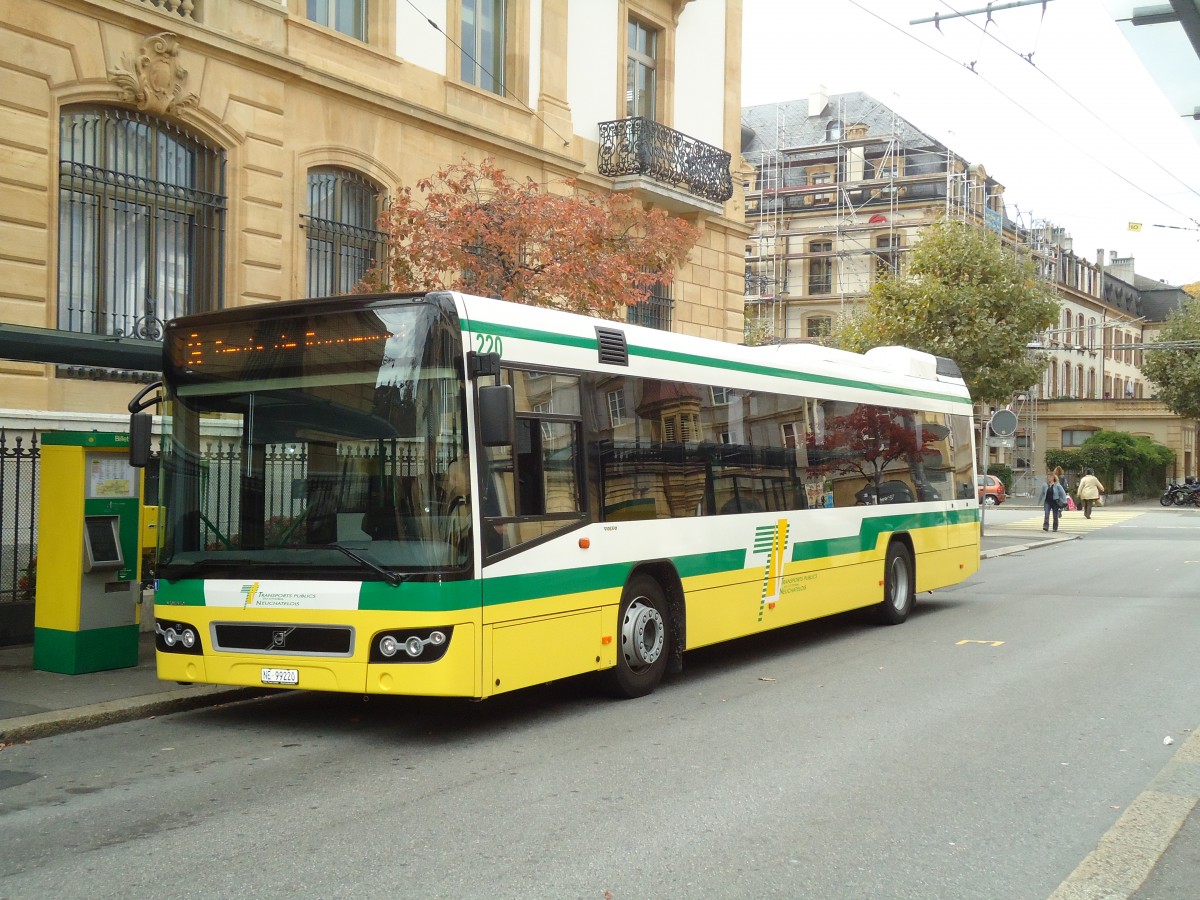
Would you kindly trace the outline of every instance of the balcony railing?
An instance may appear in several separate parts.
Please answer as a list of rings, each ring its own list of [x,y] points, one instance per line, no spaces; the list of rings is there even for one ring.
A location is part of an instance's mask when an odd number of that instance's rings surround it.
[[[696,196],[719,203],[725,202],[732,196],[733,188],[730,170],[730,153],[681,133],[645,117],[634,117],[599,123],[600,143],[598,165],[600,174],[610,177],[640,175],[683,189]]]

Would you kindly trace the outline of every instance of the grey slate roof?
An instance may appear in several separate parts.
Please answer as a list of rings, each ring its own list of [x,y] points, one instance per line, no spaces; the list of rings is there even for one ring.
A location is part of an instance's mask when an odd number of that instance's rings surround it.
[[[868,126],[867,138],[889,139],[894,133],[904,148],[936,147],[944,149],[944,145],[894,113],[890,108],[864,92],[829,95],[827,108],[819,115],[809,118],[809,98],[742,108],[742,150],[744,154],[762,151],[807,147],[826,143],[826,127],[831,119],[840,118],[844,126],[863,124]]]

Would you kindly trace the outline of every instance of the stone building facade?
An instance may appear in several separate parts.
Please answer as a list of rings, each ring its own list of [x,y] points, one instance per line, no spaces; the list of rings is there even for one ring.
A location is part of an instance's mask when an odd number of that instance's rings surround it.
[[[393,196],[448,163],[492,157],[512,175],[546,184],[576,176],[585,190],[622,190],[701,225],[703,234],[667,294],[633,315],[671,331],[739,341],[743,327],[743,216],[727,160],[739,148],[741,0],[328,0],[24,0],[0,5],[0,322],[65,333],[156,338],[164,321],[180,314],[346,291],[382,249],[375,218]],[[0,359],[0,404],[14,420],[115,428],[139,374],[130,370]]]

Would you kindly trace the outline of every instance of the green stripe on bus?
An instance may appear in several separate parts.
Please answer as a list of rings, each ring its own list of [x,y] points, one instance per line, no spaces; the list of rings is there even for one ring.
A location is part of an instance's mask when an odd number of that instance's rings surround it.
[[[878,392],[940,400],[970,405],[970,398],[930,391],[911,390],[832,376],[821,376],[762,364],[715,360],[707,357],[663,349],[644,347],[628,344],[629,355],[713,368],[731,370],[804,382],[872,390]],[[550,344],[596,350],[598,342],[593,338],[574,336],[516,326],[485,322],[471,319],[467,333],[480,333]]]
[[[475,580],[466,580],[451,582],[406,582],[397,587],[393,587],[385,582],[363,582],[360,590],[359,609],[373,611],[401,611],[446,612],[465,609],[477,609],[480,604],[480,582]]]
[[[173,582],[162,580],[156,581],[155,600],[155,605],[190,606],[204,606],[204,581],[197,579],[186,579]]]
[[[484,583],[474,580],[451,582],[406,582],[396,589],[385,582],[362,582],[358,609],[373,611],[448,612],[534,600],[558,595],[622,589],[635,563],[625,562],[607,565],[487,578]],[[979,521],[978,507],[964,509],[941,512],[886,515],[864,519],[858,534],[796,543],[790,559],[795,562],[843,556],[875,550],[882,535],[898,532]],[[746,570],[747,548],[684,555],[670,560],[682,580]],[[202,580],[184,580],[172,583],[162,581],[155,598],[158,604],[185,606],[204,606],[204,596]]]

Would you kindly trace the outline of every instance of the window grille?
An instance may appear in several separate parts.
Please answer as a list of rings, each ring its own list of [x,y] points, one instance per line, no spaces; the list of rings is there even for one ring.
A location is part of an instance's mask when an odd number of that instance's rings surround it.
[[[671,291],[669,286],[657,282],[652,286],[650,296],[644,302],[627,306],[627,323],[634,324],[666,331],[671,331],[672,321],[673,301],[670,295]]]
[[[218,309],[223,306],[222,274],[226,207],[225,184],[225,151],[174,125],[134,111],[91,106],[66,109],[60,119],[58,298],[58,327],[64,331],[161,339],[164,321],[182,315]]]
[[[383,192],[371,182],[354,172],[337,168],[312,169],[308,175],[309,213],[303,218],[307,236],[307,292],[310,298],[348,293],[386,256],[386,233],[378,229],[378,220],[383,210]]]

